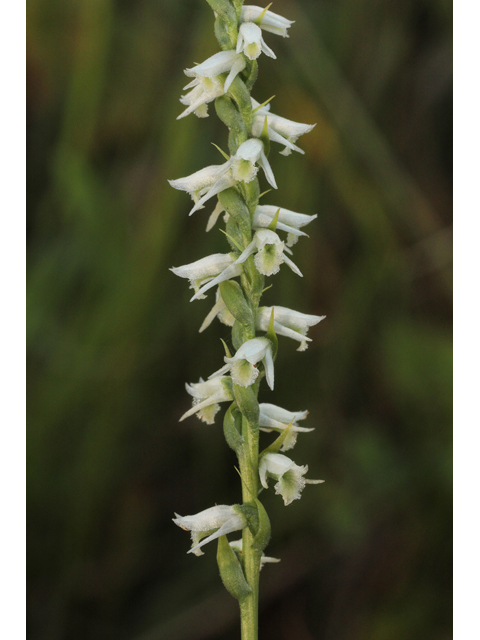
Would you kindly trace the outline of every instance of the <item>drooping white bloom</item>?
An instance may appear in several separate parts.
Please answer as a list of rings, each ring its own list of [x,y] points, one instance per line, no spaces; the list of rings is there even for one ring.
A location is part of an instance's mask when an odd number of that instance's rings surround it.
[[[226,355],[224,359],[227,364],[209,377],[212,378],[230,372],[233,383],[240,386],[247,387],[253,384],[259,375],[257,364],[263,362],[265,369],[266,380],[269,387],[273,390],[274,384],[274,367],[272,349],[272,344],[268,338],[262,337],[249,340],[242,344],[233,357],[227,357]]]
[[[293,149],[303,155],[304,151],[294,144],[300,136],[310,132],[317,124],[309,125],[295,122],[270,112],[270,104],[260,107],[260,104],[252,98],[252,106],[255,110],[252,128],[252,134],[256,136],[260,136],[264,127],[265,117],[267,118],[267,127],[270,140],[284,144],[286,148],[280,153],[283,155],[289,155]]]
[[[241,556],[243,551],[243,543],[242,539],[229,542],[230,547],[234,550],[237,556]],[[272,557],[268,557],[262,554],[260,561],[260,569],[263,569],[264,564],[269,563],[276,563],[280,562],[280,559]]]
[[[232,327],[235,321],[234,317],[228,309],[222,297],[219,289],[217,289],[216,294],[216,303],[203,322],[199,330],[200,333],[204,331],[211,323],[216,316],[223,324]]]
[[[276,305],[273,307],[262,307],[258,309],[256,320],[256,327],[258,330],[267,331],[271,315],[273,308],[274,314],[274,328],[276,333],[300,342],[300,345],[297,350],[302,351],[306,350],[311,339],[307,337],[309,327],[314,326],[327,317],[301,313],[281,306]]]
[[[232,186],[238,181],[246,182],[247,183],[254,179],[258,171],[257,163],[264,171],[266,179],[273,188],[277,188],[273,172],[264,151],[264,146],[262,141],[257,138],[251,138],[243,143],[239,146],[236,153],[226,162],[222,165],[217,166],[216,172],[208,172],[208,178],[210,181],[210,189],[203,188],[202,193],[200,198],[190,212],[190,216],[197,210],[203,207],[205,202],[222,191]],[[182,179],[182,186],[187,181],[189,187],[194,181],[196,186],[197,181],[191,180],[196,174],[187,178]],[[179,181],[170,181],[170,184],[176,188],[180,188],[190,192],[190,190],[178,185]],[[209,167],[210,170],[214,167]]]
[[[289,431],[280,450],[285,451],[292,449],[295,445],[298,433],[305,433],[313,431],[313,428],[307,428],[298,426],[298,421],[305,419],[308,415],[308,411],[302,411],[292,412],[272,404],[262,402],[259,406],[260,410],[259,425],[261,430],[268,433],[272,431],[283,432],[291,424]]]
[[[272,50],[268,47],[263,39],[261,27],[252,22],[243,22],[240,26],[238,35],[236,51],[238,55],[241,51],[251,60],[257,59],[262,52],[271,58],[276,59],[276,56]]]
[[[302,273],[289,257],[285,255],[285,244],[274,231],[267,229],[260,229],[255,232],[253,240],[246,248],[235,262],[235,264],[242,264],[251,255],[255,253],[255,264],[259,272],[268,276],[275,274],[279,271],[280,265],[284,262],[298,275],[302,277]]]
[[[198,556],[204,555],[200,548],[209,542],[223,535],[236,531],[241,530],[247,526],[246,518],[243,515],[235,506],[221,505],[217,505],[201,512],[195,515],[182,517],[176,514],[173,522],[183,529],[191,532],[192,547],[187,553],[193,553]]]
[[[288,37],[287,31],[294,21],[289,20],[273,12],[258,6],[252,5],[244,5],[241,10],[241,22],[257,22],[259,18],[264,14],[259,24],[261,29],[284,37]]]
[[[176,275],[180,277],[189,279],[190,283],[190,288],[194,289],[196,293],[196,298],[201,298],[205,297],[200,290],[201,283],[211,282],[214,278],[217,283],[240,275],[242,271],[240,265],[236,264],[234,258],[229,254],[212,254],[189,264],[178,267],[173,267],[169,269]]]
[[[228,383],[230,378],[222,376],[204,381],[201,377],[198,383],[186,384],[186,390],[193,398],[193,407],[181,416],[179,422],[192,415],[195,414],[203,421],[208,424],[213,424],[216,414],[220,409],[219,402],[233,401],[233,398]]]
[[[246,66],[245,58],[233,50],[216,53],[202,63],[184,71],[187,76],[195,79],[183,88],[192,90],[180,98],[180,103],[187,105],[187,109],[176,118],[180,119],[193,112],[200,117],[208,117],[208,111],[207,104],[227,92],[234,79]],[[224,73],[229,73],[225,80],[219,75]]]
[[[186,177],[168,181],[173,188],[189,193],[195,203],[198,203],[201,196],[205,195],[218,180],[218,174],[224,168],[225,164],[221,165],[210,165]],[[204,208],[201,204],[197,209]],[[231,182],[233,183],[233,178]]]
[[[254,229],[267,228],[272,222],[278,210],[280,210],[276,227],[279,230],[285,231],[289,234],[287,238],[287,246],[291,246],[297,242],[299,236],[306,236],[307,234],[299,229],[309,224],[312,221],[317,218],[317,214],[313,215],[308,215],[294,212],[287,209],[278,207],[271,205],[258,205],[255,211],[252,224]]]
[[[281,495],[286,505],[301,497],[301,493],[306,484],[318,484],[324,482],[323,480],[307,480],[304,477],[308,470],[308,465],[301,466],[297,465],[289,458],[283,454],[275,453],[267,453],[261,457],[259,465],[259,474],[261,483],[264,488],[268,488],[267,478],[272,478],[276,480],[275,489],[276,494]]]

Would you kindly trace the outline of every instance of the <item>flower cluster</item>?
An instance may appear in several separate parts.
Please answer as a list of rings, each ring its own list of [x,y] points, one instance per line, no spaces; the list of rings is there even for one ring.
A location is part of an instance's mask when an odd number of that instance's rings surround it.
[[[298,239],[307,235],[303,228],[317,217],[271,204],[260,204],[258,177],[262,175],[274,190],[278,187],[268,158],[271,141],[283,145],[282,155],[288,155],[293,151],[304,153],[295,143],[315,126],[294,122],[272,112],[268,101],[262,105],[250,96],[259,56],[263,53],[274,59],[276,55],[264,39],[265,33],[287,37],[292,21],[261,7],[223,0],[209,0],[221,24],[216,31],[223,49],[203,62],[185,70],[185,75],[192,79],[180,101],[186,108],[177,118],[183,118],[193,113],[199,117],[208,117],[208,104],[215,100],[217,112],[229,129],[229,153],[222,164],[209,165],[186,177],[169,181],[172,187],[188,193],[194,202],[189,215],[204,208],[207,202],[217,199],[208,221],[207,231],[213,228],[222,213],[231,251],[207,256],[185,265],[171,268],[173,274],[188,280],[194,292],[191,301],[205,298],[208,291],[215,288],[215,302],[199,329],[201,333],[217,318],[232,329],[233,356],[225,343],[224,364],[207,379],[185,385],[193,406],[182,415],[181,421],[195,414],[206,424],[214,424],[222,403],[230,403],[224,418],[224,432],[228,443],[237,453],[241,475],[247,468],[254,473],[254,485],[244,482],[244,505],[217,505],[192,516],[176,516],[174,523],[192,534],[192,554],[201,555],[203,545],[218,539],[220,572],[227,588],[233,593],[227,574],[234,572],[237,586],[248,576],[248,558],[253,547],[244,543],[266,529],[264,510],[257,499],[259,486],[268,489],[270,479],[286,506],[299,498],[305,485],[323,482],[304,478],[309,467],[298,465],[283,453],[292,449],[299,434],[314,430],[298,425],[307,417],[308,411],[291,411],[273,404],[258,402],[259,384],[264,377],[270,390],[274,390],[274,363],[278,346],[278,335],[287,337],[299,343],[298,351],[304,351],[311,340],[307,331],[326,317],[302,313],[279,305],[260,306],[259,301],[264,288],[264,280],[278,273],[283,263],[301,278],[302,273],[291,257]],[[262,454],[258,453],[258,431],[276,434],[276,439]],[[257,441],[257,452],[245,457],[244,441]],[[223,542],[225,534],[243,530],[243,540]],[[257,567],[277,560],[261,555],[257,559]],[[249,588],[246,581],[240,597],[246,597]],[[257,539],[255,549],[264,549]]]

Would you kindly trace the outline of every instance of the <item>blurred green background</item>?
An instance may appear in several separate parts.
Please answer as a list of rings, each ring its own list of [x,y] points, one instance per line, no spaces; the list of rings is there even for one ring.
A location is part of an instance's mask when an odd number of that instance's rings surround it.
[[[226,130],[217,118],[174,120],[183,108],[178,100],[187,81],[182,70],[216,52],[212,12],[203,0],[31,0],[27,3],[28,175],[28,415],[28,637],[37,640],[227,640],[239,638],[237,606],[218,581],[213,544],[201,559],[186,554],[190,537],[172,524],[173,512],[191,514],[213,505],[241,500],[234,455],[225,445],[218,416],[216,426],[178,418],[191,405],[183,386],[219,368],[229,329],[217,323],[199,337],[198,327],[212,305],[211,298],[190,304],[188,286],[167,269],[227,248],[220,230],[203,233],[212,206],[188,218],[190,199],[166,183],[221,160],[211,141],[226,149]],[[328,318],[309,333],[314,340],[306,353],[296,353],[296,343],[281,338],[274,393],[264,388],[261,399],[293,410],[310,409],[308,425],[317,429],[301,438],[291,455],[298,464],[310,464],[309,477],[326,479],[321,487],[306,487],[302,499],[285,508],[273,490],[262,494],[274,528],[268,553],[283,560],[262,570],[261,640],[448,640],[451,636],[451,221],[452,9],[449,0],[277,0],[271,9],[296,21],[289,40],[265,34],[278,59],[262,58],[253,96],[261,103],[275,93],[271,111],[317,127],[299,142],[307,154],[283,157],[273,145],[270,159],[280,188],[262,201],[319,216],[293,250],[304,279],[283,268],[263,300]]]

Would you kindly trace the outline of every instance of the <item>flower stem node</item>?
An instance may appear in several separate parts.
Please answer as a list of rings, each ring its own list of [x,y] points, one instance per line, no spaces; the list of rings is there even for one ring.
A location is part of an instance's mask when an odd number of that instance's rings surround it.
[[[259,465],[259,475],[262,486],[267,490],[268,486],[267,478],[272,478],[276,480],[275,489],[276,494],[281,495],[286,506],[295,500],[301,498],[301,493],[306,484],[316,484],[323,483],[323,480],[307,480],[304,477],[308,470],[308,465],[301,466],[297,465],[289,458],[283,454],[275,453],[267,453],[261,457]]]
[[[201,512],[195,515],[182,517],[176,514],[173,522],[183,529],[191,532],[192,546],[188,553],[193,553],[198,556],[203,555],[203,552],[199,549],[209,542],[231,532],[241,530],[247,526],[247,519],[242,513],[239,505],[227,506],[229,505],[217,505]]]

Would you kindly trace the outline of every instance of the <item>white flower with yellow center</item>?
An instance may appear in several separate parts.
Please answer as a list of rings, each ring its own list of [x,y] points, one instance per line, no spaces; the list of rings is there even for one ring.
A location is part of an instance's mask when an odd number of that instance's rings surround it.
[[[242,270],[241,266],[235,263],[234,257],[230,254],[213,254],[186,265],[169,268],[173,273],[180,277],[189,279],[190,283],[190,288],[194,289],[196,293],[195,298],[205,298],[199,287],[204,283],[212,282],[214,280],[218,283],[237,276],[241,274]]]
[[[203,555],[203,552],[199,549],[209,542],[222,536],[236,531],[241,530],[247,526],[247,522],[244,516],[235,506],[223,505],[216,505],[195,515],[182,517],[176,514],[173,522],[183,529],[191,532],[192,546],[188,553],[193,553],[198,556]]]
[[[219,370],[210,376],[211,379],[230,372],[233,383],[240,386],[247,387],[253,384],[259,375],[259,371],[256,365],[260,362],[264,364],[266,379],[268,385],[273,391],[274,385],[274,367],[272,349],[272,344],[268,338],[262,337],[249,340],[242,344],[233,357],[227,357],[226,355],[224,359],[227,364]]]
[[[301,493],[306,484],[321,484],[324,480],[310,480],[303,478],[308,470],[308,465],[300,466],[295,464],[291,459],[284,455],[277,453],[267,453],[261,457],[259,465],[259,475],[262,486],[267,490],[268,486],[267,478],[272,478],[277,481],[274,487],[276,494],[281,495],[286,506],[295,500],[301,498]]]
[[[241,10],[241,22],[254,22],[259,25],[261,29],[284,37],[288,37],[287,29],[295,22],[283,17],[273,12],[258,6],[252,5],[244,5]]]
[[[294,150],[304,155],[304,151],[295,145],[295,143],[299,137],[311,131],[317,124],[312,125],[295,122],[270,112],[270,104],[262,106],[252,98],[252,106],[254,110],[254,119],[252,127],[252,134],[256,136],[260,136],[262,132],[266,117],[267,119],[267,130],[271,141],[277,142],[285,145],[285,149],[279,153],[283,155],[288,155]]]
[[[254,60],[258,58],[262,52],[266,55],[276,60],[276,56],[272,50],[268,47],[263,39],[261,28],[253,22],[243,22],[240,26],[238,35],[236,51],[237,53],[243,52],[250,60]]]
[[[286,451],[292,449],[296,442],[298,433],[305,433],[313,431],[313,428],[307,428],[298,426],[298,421],[305,419],[308,415],[308,411],[302,411],[292,412],[272,404],[266,403],[260,403],[259,407],[260,409],[259,425],[261,430],[268,433],[275,431],[282,433],[289,427],[289,429],[280,451]]]
[[[253,239],[235,262],[235,264],[241,264],[251,255],[255,254],[254,262],[257,268],[260,273],[267,276],[276,274],[279,270],[281,264],[285,262],[293,272],[302,277],[301,271],[285,253],[290,250],[285,247],[285,243],[281,241],[276,232],[268,229],[260,229],[255,232]]]
[[[303,313],[280,306],[276,305],[272,307],[262,307],[258,309],[256,320],[256,327],[258,330],[267,331],[273,309],[274,312],[274,328],[276,333],[300,342],[300,345],[297,350],[302,351],[306,350],[311,339],[306,336],[309,328],[317,324],[326,317]]]
[[[195,413],[203,422],[213,425],[216,413],[221,409],[219,403],[233,400],[231,389],[231,382],[229,377],[225,376],[221,376],[205,381],[201,377],[199,383],[186,384],[186,390],[193,398],[193,404],[192,408],[183,414],[179,421],[182,421]]]
[[[294,212],[287,209],[270,205],[257,205],[252,222],[253,229],[268,228],[279,211],[276,227],[277,230],[288,232],[287,242],[287,246],[293,246],[297,241],[299,236],[307,236],[307,234],[299,230],[317,218],[317,214],[313,215],[308,215]],[[222,212],[215,212],[216,218]]]

